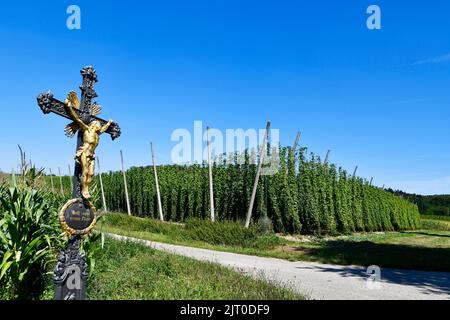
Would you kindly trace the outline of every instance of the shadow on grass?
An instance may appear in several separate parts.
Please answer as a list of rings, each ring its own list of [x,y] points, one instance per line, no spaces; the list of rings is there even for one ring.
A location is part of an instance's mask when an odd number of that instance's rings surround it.
[[[439,237],[450,238],[450,234],[439,234],[427,232],[413,231],[409,231],[405,233],[407,234],[420,235],[432,236]]]
[[[307,248],[307,255],[312,260],[326,263],[330,263],[346,265],[359,265],[363,266],[376,265],[384,267],[430,271],[450,271],[450,248],[435,248],[417,247],[405,245],[376,243],[368,241],[354,242],[335,240],[321,243],[319,246],[312,248]],[[299,252],[304,252],[306,249],[300,246],[294,249]]]
[[[381,277],[382,281],[399,284],[416,286],[426,293],[439,293],[450,294],[450,248],[420,248],[404,245],[384,244],[380,244],[367,241],[360,242],[336,241],[328,241],[319,247],[308,250],[308,254],[313,260],[325,263],[331,263],[347,265],[358,265],[364,267],[345,267],[339,268],[323,266],[311,267],[326,272],[337,272],[347,276],[352,276],[367,279],[366,267],[370,265],[378,265],[381,269]],[[304,250],[300,246],[299,251]]]

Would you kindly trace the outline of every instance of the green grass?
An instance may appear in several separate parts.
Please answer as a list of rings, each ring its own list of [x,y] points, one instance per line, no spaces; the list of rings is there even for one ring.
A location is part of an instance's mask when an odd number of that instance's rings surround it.
[[[99,250],[96,255],[96,264],[93,275],[88,284],[88,299],[253,299],[257,300],[272,299],[303,299],[289,289],[273,285],[262,279],[255,279],[238,273],[232,270],[214,264],[196,261],[192,259],[160,252],[136,243],[118,241],[106,238],[103,250]]]
[[[450,271],[450,232],[445,230],[427,230],[396,232],[359,233],[347,236],[329,237],[322,237],[304,236],[295,241],[283,239],[272,234],[265,234],[255,231],[244,241],[240,243],[233,243],[229,241],[221,222],[215,223],[216,236],[201,237],[197,238],[192,236],[191,226],[188,224],[184,225],[168,223],[146,218],[131,217],[121,214],[109,214],[97,225],[97,230],[104,231],[149,240],[204,248],[246,254],[270,257],[275,257],[295,261],[301,260],[348,265],[352,264],[366,266],[374,264],[383,267],[441,271]],[[205,223],[203,227],[208,228],[207,235],[213,231],[210,227],[211,223]],[[224,240],[218,241],[221,236]]]
[[[205,246],[210,248],[219,247],[226,247],[254,249],[265,249],[274,247],[280,245],[285,242],[273,233],[267,232],[257,225],[255,225],[248,229],[243,227],[243,223],[231,221],[222,221],[213,223],[207,220],[189,219],[183,224],[159,221],[154,219],[134,217],[118,213],[108,213],[99,219],[96,229],[114,233],[119,233],[125,235],[133,235],[143,239],[178,244],[182,244],[200,246]]]
[[[446,216],[438,216],[426,215],[422,215],[421,218],[422,225],[422,229],[428,230],[449,231],[450,231],[450,217]]]
[[[440,271],[450,271],[450,232],[432,231],[395,232],[370,234],[358,234],[350,236],[345,236],[328,239],[322,239],[309,243],[299,243],[295,245],[286,246],[278,249],[285,252],[290,256],[297,256],[299,259],[306,260],[348,265],[352,264],[365,266],[372,265],[376,265],[383,267]]]
[[[449,221],[450,223],[450,216],[436,215],[421,215],[421,219],[424,220],[432,220]]]

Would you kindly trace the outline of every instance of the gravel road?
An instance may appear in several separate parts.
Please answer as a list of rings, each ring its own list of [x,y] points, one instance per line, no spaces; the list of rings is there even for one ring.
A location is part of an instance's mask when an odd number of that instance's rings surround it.
[[[316,263],[312,262],[291,262],[283,259],[261,257],[210,250],[149,241],[112,234],[105,234],[117,240],[138,242],[155,249],[204,261],[216,263],[256,277],[263,277],[271,282],[285,285],[300,293],[312,299],[364,299],[373,300],[386,299],[390,300],[407,299],[419,300],[426,299],[445,299],[450,300],[450,272],[431,272],[381,268],[381,281],[376,284],[369,282],[366,268],[358,266],[346,266]]]

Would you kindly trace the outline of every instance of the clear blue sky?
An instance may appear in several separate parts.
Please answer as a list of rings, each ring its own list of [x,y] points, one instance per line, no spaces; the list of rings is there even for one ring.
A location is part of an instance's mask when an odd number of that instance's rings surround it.
[[[450,193],[450,160],[449,137],[450,103],[450,1],[313,1],[193,1],[5,1],[0,5],[0,83],[2,123],[0,127],[0,168],[5,172],[17,168],[19,143],[36,164],[56,171],[59,165],[66,174],[68,163],[73,164],[75,141],[64,137],[63,130],[66,121],[54,115],[43,115],[35,102],[36,94],[49,89],[62,100],[71,89],[77,90],[81,80],[79,68],[92,64],[98,72],[97,100],[104,108],[103,117],[116,119],[122,127],[123,136],[114,142],[103,136],[98,152],[104,170],[120,169],[119,150],[123,148],[127,166],[150,164],[149,142],[154,140],[159,163],[170,158],[170,151],[175,144],[169,138],[175,128],[193,128],[193,120],[200,120],[222,130],[229,128],[263,128],[269,118],[274,128],[279,128],[282,144],[292,144],[298,129],[303,131],[301,143],[322,157],[331,148],[331,161],[351,170],[358,164],[360,176],[374,177],[374,183],[419,193]],[[366,8],[374,2],[382,9],[382,30],[366,29]],[[68,30],[66,9],[72,3],[81,7],[81,30]]]

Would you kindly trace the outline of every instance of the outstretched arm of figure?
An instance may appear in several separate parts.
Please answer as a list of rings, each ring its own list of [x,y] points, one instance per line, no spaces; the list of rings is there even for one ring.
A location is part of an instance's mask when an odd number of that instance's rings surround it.
[[[106,132],[112,123],[113,121],[110,119],[100,130],[101,134],[102,133]]]
[[[86,124],[81,120],[73,109],[73,107],[69,106],[66,103],[66,108],[67,108],[72,119],[79,125],[82,130],[87,130],[88,128]]]

